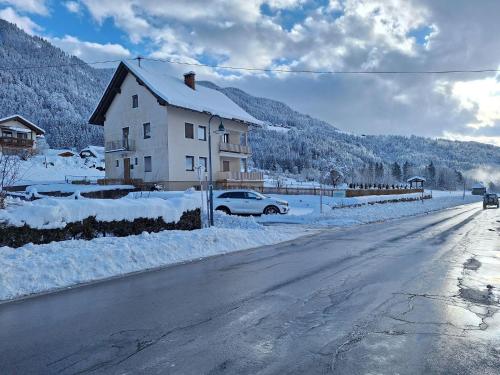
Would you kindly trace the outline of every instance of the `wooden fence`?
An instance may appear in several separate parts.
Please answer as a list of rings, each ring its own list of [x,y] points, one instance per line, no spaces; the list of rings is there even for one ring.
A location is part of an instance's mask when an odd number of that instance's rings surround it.
[[[374,195],[392,195],[403,194],[422,193],[423,189],[420,188],[416,189],[346,189],[346,197],[356,197]]]

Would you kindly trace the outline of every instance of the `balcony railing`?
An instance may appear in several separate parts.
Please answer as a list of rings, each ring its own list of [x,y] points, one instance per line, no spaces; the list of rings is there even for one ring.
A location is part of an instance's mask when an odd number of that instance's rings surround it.
[[[105,152],[109,152],[128,151],[135,151],[135,142],[134,140],[126,139],[121,139],[123,140],[107,141],[105,145]]]
[[[34,142],[30,139],[19,138],[11,137],[0,137],[0,146],[7,147],[12,147],[29,148],[33,147]]]
[[[245,154],[251,154],[251,148],[248,146],[246,146],[238,144],[225,143],[221,142],[220,145],[219,150],[222,152],[227,152]]]
[[[263,172],[220,172],[216,175],[218,180],[231,181],[262,181],[264,180],[264,176]]]

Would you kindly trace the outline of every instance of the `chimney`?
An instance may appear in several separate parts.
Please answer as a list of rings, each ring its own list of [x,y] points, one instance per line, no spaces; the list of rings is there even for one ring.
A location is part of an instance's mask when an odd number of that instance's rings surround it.
[[[195,90],[195,72],[191,71],[189,72],[184,74],[184,83],[189,87],[194,90]]]

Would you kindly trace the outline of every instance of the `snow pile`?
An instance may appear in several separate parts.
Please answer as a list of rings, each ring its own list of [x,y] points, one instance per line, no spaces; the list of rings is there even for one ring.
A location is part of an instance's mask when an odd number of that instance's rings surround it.
[[[31,192],[35,191],[41,194],[51,192],[72,193],[81,192],[79,193],[94,192],[112,190],[127,190],[136,188],[132,185],[108,185],[86,184],[57,183],[56,183],[52,183],[48,184],[35,184],[28,186],[25,190],[29,196]]]
[[[53,243],[45,245],[28,245],[15,249],[4,247],[0,249],[0,300],[11,299],[16,297],[124,274],[225,253],[282,242],[301,236],[305,232],[292,228],[263,227],[250,218],[239,219],[220,214],[215,217],[217,224],[222,226],[192,231],[170,231],[117,238],[108,237],[95,239],[91,241],[75,240]]]
[[[64,228],[68,223],[81,221],[94,215],[98,221],[133,220],[139,218],[155,218],[162,217],[165,222],[177,222],[185,211],[191,210],[201,207],[200,195],[190,192],[173,194],[166,198],[157,198],[157,197],[137,199],[129,197],[115,200],[107,199],[87,199],[83,198],[75,199],[45,198],[31,202],[26,201],[15,204],[9,204],[5,210],[0,210],[0,222],[15,226],[22,226],[26,224],[33,228],[43,229]]]

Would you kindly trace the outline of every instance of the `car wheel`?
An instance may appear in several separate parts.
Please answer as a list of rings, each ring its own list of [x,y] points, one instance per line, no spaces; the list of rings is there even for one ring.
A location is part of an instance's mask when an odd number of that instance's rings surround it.
[[[220,206],[222,207],[218,207],[217,206],[216,211],[219,211],[223,212],[228,215],[231,215],[231,211],[226,207],[224,206]]]
[[[275,206],[269,206],[264,209],[264,214],[267,215],[275,215],[280,213],[279,209]]]

